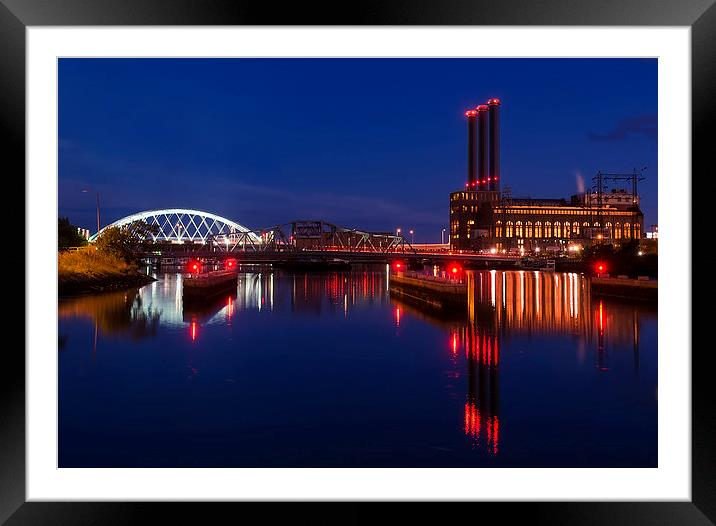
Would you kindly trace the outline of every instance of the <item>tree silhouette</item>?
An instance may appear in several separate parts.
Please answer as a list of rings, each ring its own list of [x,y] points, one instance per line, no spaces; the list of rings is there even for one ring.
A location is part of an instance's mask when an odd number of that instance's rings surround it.
[[[87,241],[79,234],[77,226],[71,224],[68,218],[64,217],[65,218],[58,218],[58,249],[65,249],[71,247],[77,247],[86,245]]]

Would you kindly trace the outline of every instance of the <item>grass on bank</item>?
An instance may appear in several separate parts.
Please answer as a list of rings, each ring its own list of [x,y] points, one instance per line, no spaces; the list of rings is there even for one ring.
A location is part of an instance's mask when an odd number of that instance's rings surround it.
[[[96,247],[90,245],[77,250],[63,251],[58,254],[58,284],[60,293],[86,289],[101,289],[110,288],[131,282],[135,282],[142,277],[137,266],[126,262],[121,258],[96,249]]]
[[[114,256],[98,250],[93,246],[86,246],[76,250],[59,252],[58,257],[58,275],[69,277],[75,276],[79,278],[99,278],[109,276],[124,275],[134,272],[138,270],[136,266],[128,264],[123,260]]]

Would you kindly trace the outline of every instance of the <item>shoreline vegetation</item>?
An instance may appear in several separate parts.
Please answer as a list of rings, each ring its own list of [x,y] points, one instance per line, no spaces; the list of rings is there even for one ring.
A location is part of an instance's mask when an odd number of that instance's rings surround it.
[[[63,296],[92,292],[98,292],[116,290],[145,285],[157,280],[152,277],[141,273],[138,266],[112,254],[99,250],[92,245],[79,248],[75,250],[62,251],[58,253],[58,295]]]

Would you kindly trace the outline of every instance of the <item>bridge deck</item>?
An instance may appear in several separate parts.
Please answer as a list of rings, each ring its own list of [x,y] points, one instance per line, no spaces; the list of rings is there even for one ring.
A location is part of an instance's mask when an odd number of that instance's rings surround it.
[[[152,259],[173,258],[198,258],[222,260],[230,258],[236,259],[240,263],[267,263],[290,262],[303,262],[311,260],[326,261],[335,259],[348,261],[352,263],[388,263],[396,260],[433,262],[437,264],[448,262],[465,262],[505,263],[514,264],[521,259],[519,256],[435,252],[367,252],[345,251],[297,251],[275,252],[261,252],[248,250],[244,252],[229,252],[205,250],[193,251],[195,252],[169,251],[164,251],[159,255],[152,253],[146,253],[143,257]]]

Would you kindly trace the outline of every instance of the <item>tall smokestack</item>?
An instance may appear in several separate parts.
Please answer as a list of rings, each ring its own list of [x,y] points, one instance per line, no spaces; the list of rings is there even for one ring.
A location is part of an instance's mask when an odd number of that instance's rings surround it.
[[[500,191],[500,185],[500,116],[499,112],[501,103],[500,99],[493,98],[488,101],[489,111],[490,156],[489,163],[489,189],[493,191]]]
[[[477,111],[473,110],[469,110],[465,113],[468,123],[468,175],[466,187],[470,189],[474,188],[477,184],[476,180],[477,166],[477,124],[476,126]]]
[[[477,185],[478,189],[483,191],[488,189],[488,136],[487,131],[488,109],[488,105],[481,105],[476,108],[478,114],[477,118],[478,122],[478,162]]]

